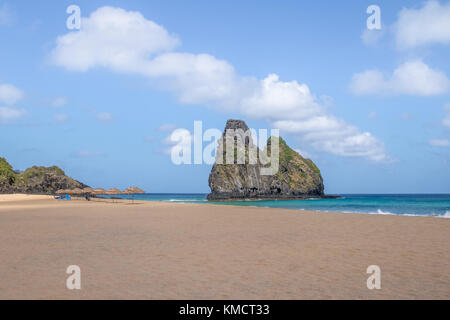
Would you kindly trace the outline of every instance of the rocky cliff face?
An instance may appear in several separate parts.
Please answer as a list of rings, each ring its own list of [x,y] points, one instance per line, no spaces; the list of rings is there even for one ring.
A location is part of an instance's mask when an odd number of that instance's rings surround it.
[[[4,158],[0,158],[0,193],[28,193],[51,194],[60,189],[71,189],[88,187],[86,185],[65,175],[64,171],[55,166],[51,167],[39,167],[35,166],[26,170],[21,173],[14,172],[12,166]]]
[[[262,169],[268,166],[262,164],[259,156],[256,163],[251,163],[247,154],[248,150],[255,147],[259,155],[264,154],[253,143],[252,138],[247,136],[242,139],[245,143],[246,156],[244,164],[223,162],[224,164],[217,163],[218,157],[225,157],[226,145],[225,141],[223,149],[218,149],[216,160],[209,177],[209,185],[212,191],[208,196],[208,200],[262,199],[300,199],[312,197],[322,197],[324,194],[324,186],[320,171],[317,167],[310,159],[306,159],[289,147],[281,137],[273,137],[269,138],[265,151],[270,156],[272,143],[278,138],[279,152],[279,169],[271,175],[262,175]],[[240,129],[244,132],[248,130],[247,124],[240,120],[228,120],[221,140],[226,141],[225,136],[226,131],[230,129]]]

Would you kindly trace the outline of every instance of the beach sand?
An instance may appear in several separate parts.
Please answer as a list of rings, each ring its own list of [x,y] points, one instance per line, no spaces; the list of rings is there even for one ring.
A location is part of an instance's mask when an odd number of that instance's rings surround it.
[[[52,199],[54,197],[47,195],[37,195],[19,194],[0,194],[0,201],[3,202],[12,202],[23,201],[48,199]]]
[[[151,202],[131,204],[125,201],[120,203],[76,201],[57,201],[45,196],[19,198],[0,196],[0,299],[450,299],[450,219],[430,217],[410,217],[316,212],[200,204],[180,204]],[[66,267],[77,264],[81,269],[81,290],[67,290],[66,285]],[[369,265],[378,265],[381,269],[381,290],[369,290],[366,285],[367,277],[366,270]]]

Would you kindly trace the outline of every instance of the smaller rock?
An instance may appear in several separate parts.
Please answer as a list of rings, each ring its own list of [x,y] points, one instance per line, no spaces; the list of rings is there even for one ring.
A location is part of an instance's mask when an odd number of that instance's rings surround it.
[[[12,168],[12,167],[4,158],[0,158],[0,193],[20,193],[43,194],[53,194],[58,190],[64,189],[67,190],[72,190],[78,188],[82,189],[88,187],[88,186],[65,175],[64,171],[57,166],[49,167],[42,167],[34,166],[20,173],[16,173]]]

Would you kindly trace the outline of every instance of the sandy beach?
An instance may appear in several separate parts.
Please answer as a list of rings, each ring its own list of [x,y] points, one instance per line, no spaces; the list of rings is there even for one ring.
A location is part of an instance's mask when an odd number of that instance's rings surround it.
[[[0,299],[450,299],[450,219],[429,217],[410,217],[317,212],[228,206],[149,202],[132,204],[128,202],[57,201],[45,196],[0,196]],[[66,267],[77,264],[81,269],[81,290],[67,290],[66,285]],[[368,265],[378,265],[381,269],[381,290],[369,290],[366,285]]]

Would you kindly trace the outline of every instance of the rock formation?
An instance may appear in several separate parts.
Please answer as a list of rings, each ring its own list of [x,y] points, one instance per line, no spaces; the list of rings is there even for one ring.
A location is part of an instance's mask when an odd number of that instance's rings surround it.
[[[220,157],[225,157],[226,149],[225,132],[230,129],[236,130],[241,128],[243,133],[249,129],[243,120],[228,120],[222,138],[224,148],[218,148],[215,162],[209,177],[209,184],[211,192],[206,199],[211,200],[261,199],[300,199],[324,196],[324,186],[320,171],[310,159],[305,159],[298,153],[291,149],[281,137],[270,137],[263,153],[254,145],[251,136],[244,136],[241,141],[245,141],[245,163],[241,164],[233,163],[229,164],[225,161],[221,163],[217,161]],[[262,170],[268,166],[261,163],[261,155],[266,153],[270,157],[273,139],[278,139],[279,149],[279,169],[271,175],[262,175]],[[248,150],[255,147],[259,155],[257,161],[252,163],[249,161]],[[235,146],[235,159],[237,159]]]
[[[0,193],[22,193],[45,194],[52,194],[61,189],[67,189],[84,188],[88,186],[67,176],[66,176],[63,170],[55,166],[51,167],[40,167],[34,166],[20,173],[14,171],[11,165],[4,158],[0,158]]]

